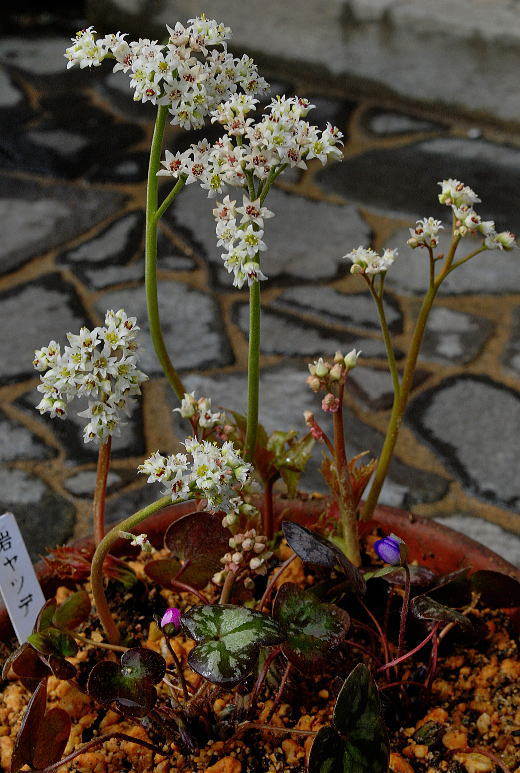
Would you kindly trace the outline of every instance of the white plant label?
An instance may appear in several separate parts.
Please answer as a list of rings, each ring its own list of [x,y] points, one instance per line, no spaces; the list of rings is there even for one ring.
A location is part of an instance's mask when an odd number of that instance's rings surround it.
[[[4,513],[0,518],[0,591],[17,637],[20,643],[25,642],[31,633],[38,614],[45,602],[44,596],[32,564],[29,554],[13,513]]]

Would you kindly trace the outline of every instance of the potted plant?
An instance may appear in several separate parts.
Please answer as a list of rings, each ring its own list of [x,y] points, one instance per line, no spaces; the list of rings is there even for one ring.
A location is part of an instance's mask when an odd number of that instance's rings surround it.
[[[277,97],[255,121],[256,98],[267,86],[249,57],[235,58],[225,48],[230,29],[202,16],[169,29],[167,42],[127,41],[122,33],[98,37],[92,28],[80,31],[66,53],[70,66],[98,66],[107,58],[129,76],[136,100],[158,105],[150,156],[146,209],[146,294],[151,337],[158,358],[190,429],[183,451],[166,456],[155,451],[138,469],[165,494],[105,533],[104,510],[112,438],[137,399],[146,376],[138,367],[138,321],[123,310],[107,311],[103,326],[69,335],[65,349],[53,341],[36,352],[34,365],[41,373],[39,411],[63,419],[77,395],[89,398],[83,439],[99,446],[93,513],[93,544],[58,549],[46,559],[47,574],[73,590],[50,599],[39,613],[32,635],[7,657],[2,674],[33,690],[20,725],[6,734],[11,773],[28,765],[31,770],[88,769],[119,770],[296,771],[352,773],[395,771],[432,770],[511,770],[492,745],[475,744],[439,703],[438,694],[451,662],[472,671],[481,650],[498,648],[513,623],[501,610],[520,605],[518,573],[495,556],[468,562],[458,553],[450,556],[431,525],[425,542],[417,523],[376,507],[404,414],[429,313],[444,278],[483,251],[513,249],[516,238],[475,213],[476,193],[455,179],[442,181],[439,199],[451,212],[451,244],[445,255],[436,251],[441,222],[427,217],[412,228],[409,245],[420,250],[429,264],[429,280],[403,369],[398,369],[385,312],[384,285],[398,251],[357,247],[345,256],[371,293],[379,315],[394,392],[393,409],[380,458],[348,457],[342,397],[361,352],[337,353],[309,364],[308,386],[317,396],[318,412],[305,414],[307,431],[303,438],[287,427],[268,436],[259,422],[260,295],[265,222],[275,214],[265,206],[270,187],[286,169],[340,158],[341,133],[329,124],[320,131],[305,120],[311,106],[306,99]],[[185,185],[199,182],[214,202],[217,243],[236,287],[249,286],[248,414],[213,409],[210,398],[187,392],[168,354],[162,334],[157,295],[157,223]],[[183,152],[162,151],[166,120],[185,128],[202,128],[207,118],[223,127],[218,142],[199,141]],[[296,493],[314,442],[324,447],[323,472],[332,496],[305,500]],[[475,700],[483,737],[498,721]],[[515,678],[514,642],[508,640],[506,681]],[[173,178],[171,188],[159,203],[158,176]],[[135,549],[129,566],[114,556],[125,544]],[[451,690],[445,702],[464,712]],[[286,496],[274,496],[276,482],[284,483]],[[501,750],[509,760],[513,741]]]

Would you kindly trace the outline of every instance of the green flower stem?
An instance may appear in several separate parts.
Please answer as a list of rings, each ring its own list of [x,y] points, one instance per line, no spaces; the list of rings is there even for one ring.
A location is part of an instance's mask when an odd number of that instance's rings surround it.
[[[155,218],[157,223],[169,207],[180,191],[181,191],[185,184],[187,177],[186,175],[181,175],[175,185],[166,196],[161,204],[157,209]]]
[[[358,567],[361,563],[357,525],[357,514],[353,502],[352,487],[346,452],[344,433],[343,400],[345,383],[341,383],[339,389],[339,408],[333,415],[333,431],[334,459],[338,484],[338,502],[342,532],[346,555],[351,562]]]
[[[392,379],[394,395],[399,393],[400,389],[399,375],[396,363],[395,355],[384,308],[383,298],[384,280],[382,280],[379,293],[377,292],[372,282],[368,279],[367,283],[372,296],[376,305],[385,345],[388,363]]]
[[[260,355],[260,335],[261,315],[260,292],[260,282],[256,281],[251,284],[249,300],[249,336],[248,359],[248,394],[246,439],[245,444],[246,460],[253,461],[255,454],[258,423],[259,397]]]
[[[445,278],[451,270],[455,253],[461,237],[454,235],[443,266],[438,276],[430,279],[429,288],[423,300],[417,321],[412,335],[412,339],[405,366],[399,392],[394,395],[393,406],[385,438],[371,488],[361,515],[362,520],[367,520],[372,517],[390,464],[407,403],[428,318],[439,288]]]
[[[104,591],[103,574],[103,565],[106,557],[112,547],[119,538],[120,531],[130,531],[151,515],[172,502],[171,495],[167,495],[135,513],[112,528],[97,546],[91,565],[91,581],[92,593],[97,613],[102,624],[110,644],[118,644],[121,638],[120,633],[112,617]]]
[[[484,246],[477,250],[476,250],[450,266],[448,273],[449,273],[460,266],[465,263],[472,258],[477,255],[488,249],[486,246]]]
[[[157,234],[158,212],[164,212],[174,198],[173,193],[177,194],[184,184],[180,179],[158,210],[158,183],[157,174],[159,170],[167,111],[166,106],[159,106],[153,136],[150,154],[147,188],[146,216],[145,259],[145,284],[150,334],[156,354],[167,379],[180,401],[186,390],[172,363],[168,354],[162,333],[158,305],[157,278]]]
[[[107,480],[108,473],[110,465],[111,441],[111,436],[109,436],[106,442],[100,445],[98,455],[96,478],[93,507],[93,524],[94,538],[96,546],[101,542],[104,536],[105,526],[104,520]]]

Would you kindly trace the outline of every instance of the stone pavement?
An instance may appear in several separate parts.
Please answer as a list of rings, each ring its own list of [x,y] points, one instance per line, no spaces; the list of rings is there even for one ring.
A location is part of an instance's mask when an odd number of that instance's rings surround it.
[[[62,422],[41,417],[35,410],[38,378],[31,366],[34,349],[81,327],[101,323],[105,309],[122,307],[139,317],[147,344],[143,282],[143,202],[153,109],[132,102],[125,77],[105,69],[66,72],[63,52],[70,34],[45,31],[37,35],[11,35],[0,40],[0,210],[4,224],[0,252],[0,509],[16,513],[35,557],[50,545],[88,531],[97,450],[81,442],[81,421]],[[265,269],[270,278],[263,288],[262,419],[268,429],[304,429],[303,410],[318,410],[317,400],[305,385],[306,363],[322,354],[362,349],[362,364],[353,372],[347,402],[349,451],[379,450],[391,402],[391,389],[374,308],[361,280],[349,274],[349,265],[339,257],[360,244],[399,246],[400,255],[388,276],[387,311],[400,360],[406,351],[424,277],[422,256],[406,247],[407,228],[420,216],[447,214],[436,202],[437,180],[454,175],[476,189],[483,201],[478,210],[501,228],[520,228],[519,202],[520,136],[396,106],[386,100],[345,95],[324,79],[320,84],[292,77],[273,66],[263,73],[272,83],[273,93],[307,95],[317,107],[309,116],[319,124],[333,120],[346,135],[345,161],[325,169],[311,162],[308,172],[283,176],[267,203],[278,215],[267,223]],[[410,405],[383,501],[452,523],[520,564],[520,480],[518,474],[520,414],[520,252],[482,255],[455,274],[438,301],[427,333]],[[192,185],[178,198],[162,223],[160,241],[160,303],[168,345],[189,389],[212,397],[215,405],[245,408],[247,293],[235,290],[221,265],[207,198]],[[122,518],[158,494],[135,475],[137,465],[153,450],[171,452],[185,435],[172,409],[176,405],[149,346],[141,366],[152,378],[144,387],[144,402],[115,443],[109,483],[108,518]],[[191,137],[172,129],[166,147],[185,147]],[[318,449],[307,486],[321,489]]]

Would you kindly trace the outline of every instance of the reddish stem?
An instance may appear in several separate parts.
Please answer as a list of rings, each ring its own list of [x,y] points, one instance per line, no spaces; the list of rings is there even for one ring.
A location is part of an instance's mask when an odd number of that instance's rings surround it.
[[[250,697],[250,708],[254,707],[259,692],[274,659],[280,654],[282,648],[274,648],[266,658],[252,691]]]
[[[398,645],[398,658],[402,655],[404,651],[405,645],[406,625],[408,614],[410,594],[411,584],[410,571],[408,565],[404,563],[403,567],[405,574],[405,586],[401,614]]]
[[[367,655],[372,659],[378,664],[380,664],[380,660],[372,651],[360,644],[352,640],[347,639],[343,643],[361,651]]]
[[[384,664],[378,671],[385,671],[394,666],[406,660],[412,656],[426,645],[434,636],[436,634],[437,626],[434,626],[426,638],[421,642],[413,649],[399,657],[391,661]]]
[[[177,589],[186,592],[188,592],[196,596],[202,603],[206,605],[210,604],[209,600],[199,591],[193,587],[177,580],[171,580],[170,585],[173,589]]]
[[[395,687],[399,686],[403,686],[410,685],[419,687],[424,688],[424,684],[420,682],[416,681],[408,680],[400,680],[378,687],[379,691],[381,691]]]
[[[273,702],[272,706],[266,718],[267,724],[271,719],[280,701],[287,683],[287,682],[292,666],[290,662],[288,662],[286,667],[276,695]]]
[[[273,576],[271,580],[267,586],[265,591],[259,604],[258,609],[260,612],[265,607],[273,589],[277,581],[281,575],[286,569],[297,557],[297,556],[294,552],[279,568]]]
[[[360,596],[358,596],[358,601],[374,624],[379,634],[380,639],[382,646],[384,654],[385,660],[388,661],[389,657],[388,643],[379,622],[369,608],[364,602]]]
[[[93,507],[93,526],[95,545],[98,546],[105,535],[105,507],[107,478],[110,465],[111,441],[111,436],[109,436],[105,443],[101,444],[98,451],[98,456]]]

